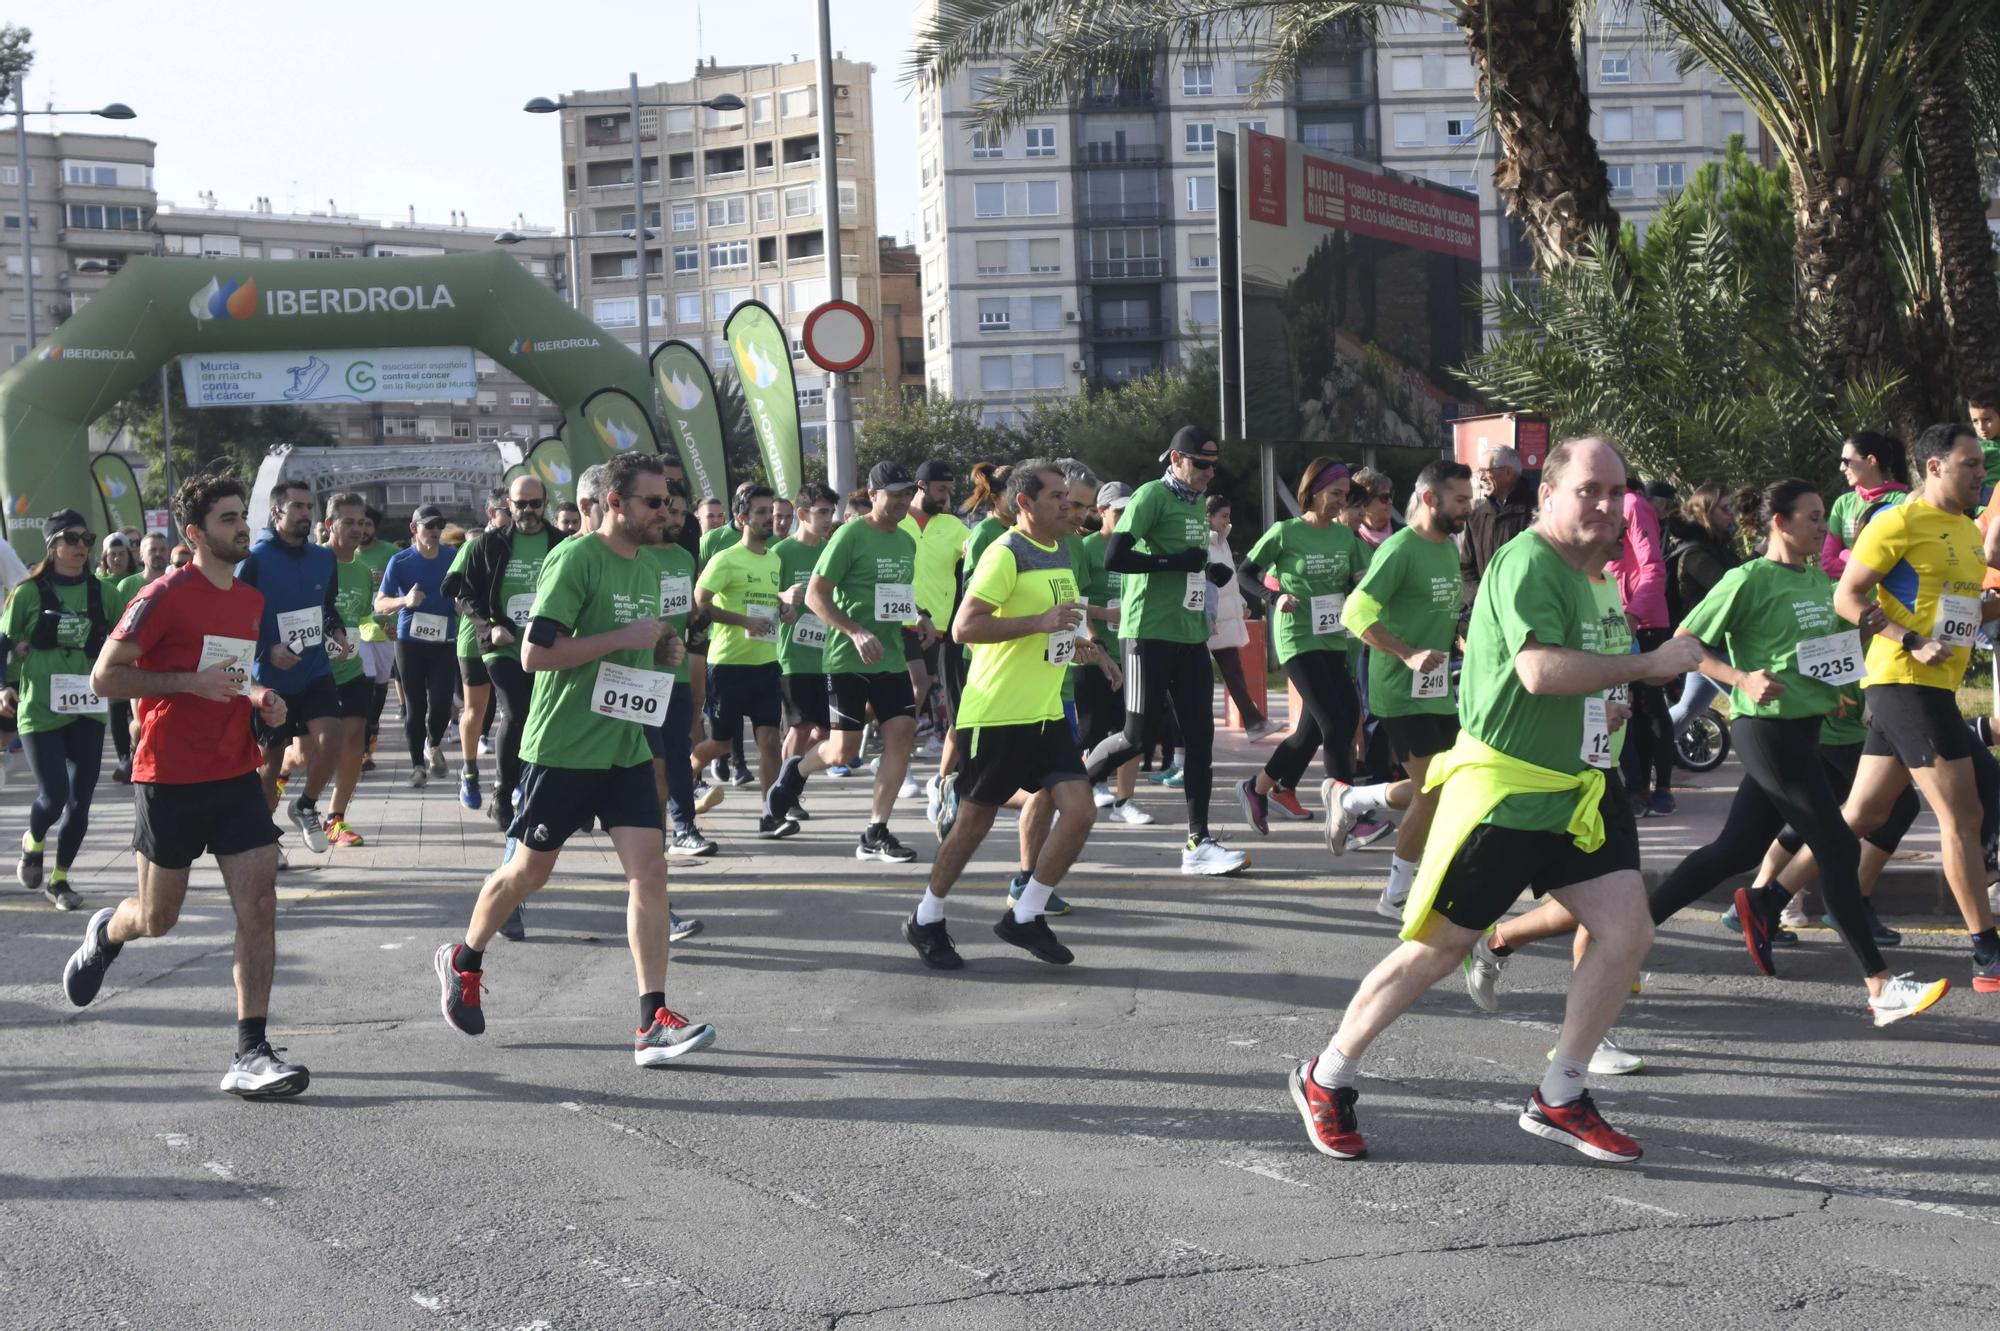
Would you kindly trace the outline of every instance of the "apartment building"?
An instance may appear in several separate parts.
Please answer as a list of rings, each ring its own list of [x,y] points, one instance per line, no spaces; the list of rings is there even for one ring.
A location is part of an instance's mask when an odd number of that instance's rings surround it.
[[[878,237],[881,278],[881,303],[874,358],[883,385],[894,385],[901,393],[921,396],[926,389],[922,318],[921,264],[916,246],[898,244],[892,236]]]
[[[723,325],[734,306],[753,297],[770,307],[791,332],[805,449],[823,448],[826,375],[803,356],[803,318],[830,296],[823,237],[819,91],[816,64],[795,59],[777,64],[697,67],[690,79],[640,86],[640,102],[682,102],[689,106],[641,108],[638,120],[644,224],[654,235],[642,246],[628,234],[635,228],[632,115],[627,87],[577,90],[562,99],[563,182],[571,232],[581,238],[578,283],[582,311],[638,349],[638,278],[642,261],[648,282],[648,330],[651,346],[672,337],[698,347],[712,365],[728,364]],[[833,61],[839,232],[844,295],[880,321],[881,268],[876,241],[875,163],[872,124],[872,66],[843,59]],[[879,363],[850,375],[850,393],[857,403],[883,381]],[[716,111],[697,104],[732,92],[746,104],[740,111]]]

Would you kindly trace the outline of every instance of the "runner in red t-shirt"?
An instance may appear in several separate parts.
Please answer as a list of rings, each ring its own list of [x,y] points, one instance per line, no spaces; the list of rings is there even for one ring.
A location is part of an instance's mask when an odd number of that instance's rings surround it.
[[[194,559],[142,588],[108,639],[92,672],[92,687],[102,697],[135,699],[140,732],[133,773],[138,890],[118,906],[97,911],[63,973],[64,992],[79,1008],[91,1003],[123,945],[135,938],[164,936],[177,921],[194,859],[213,852],[237,917],[235,977],[238,1003],[238,1049],[220,1089],[245,1098],[274,1099],[302,1093],[311,1079],[306,1068],[280,1059],[265,1037],[275,953],[275,883],[279,835],[257,777],[261,756],[250,727],[253,705],[268,728],[284,724],[285,702],[276,692],[249,682],[264,602],[261,593],[232,575],[250,542],[244,487],[231,477],[197,476],[181,485],[173,504]]]

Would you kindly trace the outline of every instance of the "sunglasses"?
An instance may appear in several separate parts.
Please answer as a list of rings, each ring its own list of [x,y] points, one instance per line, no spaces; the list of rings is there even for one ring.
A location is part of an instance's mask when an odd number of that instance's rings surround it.
[[[542,510],[547,502],[543,499],[510,499],[510,503],[514,508],[522,510]]]
[[[628,496],[619,495],[621,506],[632,504],[643,504],[653,511],[657,511],[666,507],[670,502],[670,496],[644,496],[640,495]]]
[[[437,532],[441,532],[447,524],[442,520],[422,522],[421,527],[425,530]]]
[[[1192,466],[1200,470],[1209,470],[1215,467],[1216,460],[1195,455],[1185,454],[1179,454]]]
[[[50,540],[49,545],[59,544],[89,546],[95,538],[87,531],[68,530],[61,533]]]

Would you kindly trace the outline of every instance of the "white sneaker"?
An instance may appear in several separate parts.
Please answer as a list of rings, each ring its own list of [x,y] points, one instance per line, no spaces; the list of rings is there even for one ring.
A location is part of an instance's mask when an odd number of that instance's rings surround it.
[[[1614,1076],[1625,1075],[1643,1070],[1644,1058],[1624,1050],[1608,1035],[1600,1041],[1589,1062],[1589,1073],[1599,1076]]]
[[[912,799],[923,793],[923,788],[915,777],[906,773],[898,792],[898,799]]]
[[[1277,729],[1279,723],[1267,716],[1257,722],[1244,727],[1244,735],[1247,741],[1254,741]]]
[[[1191,836],[1181,855],[1181,872],[1186,875],[1213,876],[1227,876],[1239,872],[1250,864],[1250,857],[1247,853],[1228,849],[1212,837],[1205,837],[1197,840]]]
[[[480,756],[492,756],[494,751],[490,739],[483,735],[477,742],[477,751]]]
[[[273,1099],[288,1098],[302,1093],[310,1083],[310,1074],[304,1066],[289,1063],[276,1056],[279,1052],[264,1041],[249,1053],[236,1055],[219,1086],[222,1091],[247,1099]]]
[[[1107,783],[1100,782],[1093,787],[1093,794],[1095,805],[1100,809],[1114,807],[1117,798]]]
[[[1811,923],[1805,898],[1807,894],[1802,892],[1789,898],[1780,914],[1780,923],[1782,927],[1796,930],[1808,927]]]
[[[1140,826],[1151,824],[1155,821],[1154,816],[1130,799],[1120,802],[1114,802],[1111,807],[1110,816],[1113,820],[1129,825]]]
[[[1404,904],[1407,899],[1407,893],[1402,897],[1392,897],[1386,886],[1375,905],[1375,912],[1384,918],[1400,923],[1404,916]]]
[[[1949,980],[1940,979],[1927,984],[1916,980],[1911,972],[1894,976],[1886,982],[1881,994],[1870,998],[1869,1005],[1876,1027],[1884,1027],[1924,1011],[1934,1005],[1950,987]]]
[[[426,754],[431,775],[442,777],[447,774],[446,758],[440,744],[427,744]]]
[[[1490,933],[1479,938],[1462,964],[1468,994],[1479,1009],[1489,1013],[1499,1011],[1497,989],[1501,974],[1511,957],[1496,956],[1490,949]]]
[[[933,776],[924,783],[925,815],[927,822],[935,826],[938,821],[941,805],[941,798],[939,790],[939,776]]]
[[[1328,851],[1337,856],[1343,856],[1348,848],[1348,837],[1362,815],[1343,809],[1341,797],[1348,787],[1345,783],[1329,777],[1321,783],[1320,789],[1323,805],[1326,811],[1325,840]]]
[[[412,789],[421,789],[427,786],[430,773],[428,768],[424,766],[414,766],[407,779],[407,786]]]

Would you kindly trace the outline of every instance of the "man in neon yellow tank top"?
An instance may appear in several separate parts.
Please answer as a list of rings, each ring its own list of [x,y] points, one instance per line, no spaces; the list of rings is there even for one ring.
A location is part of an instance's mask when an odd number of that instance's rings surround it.
[[[1618,1016],[1653,939],[1632,812],[1619,786],[1609,736],[1625,710],[1605,693],[1638,680],[1662,684],[1698,664],[1701,650],[1676,637],[1648,654],[1602,655],[1589,632],[1599,615],[1584,570],[1618,534],[1627,482],[1623,458],[1608,441],[1588,437],[1559,444],[1545,462],[1536,524],[1493,556],[1471,613],[1463,675],[1460,740],[1431,765],[1430,781],[1442,783],[1437,812],[1406,911],[1402,942],[1362,983],[1326,1051],[1291,1073],[1290,1090],[1315,1149],[1337,1158],[1356,1159],[1366,1150],[1355,1118],[1357,1064],[1370,1044],[1435,982],[1452,971],[1524,890],[1555,896],[1588,927],[1593,944],[1572,975],[1566,1017],[1546,1074],[1519,1119],[1521,1128],[1609,1163],[1637,1160],[1641,1149],[1599,1116],[1584,1085],[1592,1052]]]

